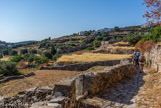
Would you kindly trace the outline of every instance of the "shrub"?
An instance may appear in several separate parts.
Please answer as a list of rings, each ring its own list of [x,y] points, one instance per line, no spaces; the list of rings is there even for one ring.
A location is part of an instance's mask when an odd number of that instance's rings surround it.
[[[7,50],[3,50],[2,52],[4,56],[7,55],[9,55],[9,51],[6,49]]]
[[[94,47],[99,47],[100,45],[100,41],[96,40],[94,40],[93,43]]]
[[[7,76],[16,75],[20,74],[17,69],[16,64],[16,63],[8,61],[0,61],[0,74],[4,76]]]
[[[60,54],[55,54],[52,59],[56,61],[56,60],[63,55]]]
[[[103,40],[103,37],[102,36],[98,36],[97,38],[96,36],[96,40],[100,40],[99,41]]]
[[[115,27],[114,28],[115,31],[119,31],[119,27],[117,26]]]
[[[56,50],[54,46],[52,46],[51,50],[51,54],[54,55],[56,54]]]
[[[93,47],[90,47],[86,48],[86,50],[94,50],[94,48]]]
[[[23,59],[23,57],[19,55],[15,56],[13,56],[10,60],[10,61],[14,62],[18,62],[17,63]]]
[[[155,44],[156,43],[152,40],[148,41],[144,42],[140,41],[135,45],[135,48],[141,52],[146,52],[151,50],[151,49]]]
[[[147,40],[152,40],[156,42],[160,41],[161,39],[161,26],[157,26],[159,27],[155,27],[152,31],[153,32],[146,35],[143,37],[142,38],[142,42],[149,41]]]
[[[37,50],[33,49],[29,51],[31,52],[29,53],[33,54],[37,54]]]
[[[3,56],[0,52],[0,58],[3,58]]]
[[[127,40],[130,45],[134,45],[140,41],[142,37],[141,35],[129,33],[126,38],[127,38]]]
[[[31,63],[34,61],[34,55],[30,55],[29,59],[28,57],[28,62]]]
[[[44,56],[48,58],[48,59],[52,59],[52,54],[49,52],[44,52]]]
[[[21,51],[21,54],[25,54],[29,52],[28,51],[27,49],[21,49],[20,53]]]
[[[15,50],[12,50],[10,53],[11,56],[17,55],[19,53]]]
[[[46,57],[41,57],[40,60],[40,64],[48,63],[49,61],[50,60]]]

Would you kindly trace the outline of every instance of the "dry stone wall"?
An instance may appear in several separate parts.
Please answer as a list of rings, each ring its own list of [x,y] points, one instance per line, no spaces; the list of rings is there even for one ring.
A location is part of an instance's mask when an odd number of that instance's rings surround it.
[[[6,97],[0,98],[0,108],[2,107],[11,108],[26,108],[30,107],[31,108],[40,107],[49,108],[53,107],[60,108],[77,108],[77,104],[79,107],[80,99],[87,97],[91,97],[97,93],[98,93],[111,86],[121,80],[128,78],[130,78],[137,73],[137,72],[134,66],[129,63],[123,63],[125,64],[120,64],[104,70],[96,73],[91,73],[83,74],[78,75],[76,78],[68,79],[63,80],[57,83],[53,88],[45,87],[40,87],[29,89],[23,92],[17,93],[19,94],[13,97]]]
[[[11,80],[20,79],[27,77],[29,77],[35,75],[35,73],[33,72],[31,72],[25,75],[18,75],[5,77],[0,78],[0,84],[3,83],[7,82]]]
[[[155,46],[148,52],[144,53],[147,63],[150,67],[154,67],[157,71],[161,72],[161,45],[157,45]]]
[[[78,71],[83,71],[88,69],[94,66],[111,66],[116,65],[121,63],[119,62],[125,61],[123,60],[130,61],[132,60],[130,58],[126,58],[126,59],[117,60],[113,60],[99,61],[95,62],[81,63],[70,63],[72,64],[68,63],[56,63],[53,67],[49,67],[45,66],[47,67],[42,67],[41,70],[49,69],[50,70],[54,69],[57,70],[63,70]]]

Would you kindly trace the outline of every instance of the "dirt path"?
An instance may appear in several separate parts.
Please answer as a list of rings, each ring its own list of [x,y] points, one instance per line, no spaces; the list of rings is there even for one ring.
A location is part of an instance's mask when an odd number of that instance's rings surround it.
[[[34,76],[22,79],[14,80],[10,81],[6,83],[0,84],[0,96],[2,96],[6,95],[11,96],[17,94],[18,92],[26,90],[26,89],[40,86],[46,86],[53,87],[54,84],[64,78],[71,77],[79,73],[76,71],[66,71],[50,70],[39,70],[35,72],[36,75]]]
[[[139,73],[131,79],[126,80],[121,82],[117,84],[111,88],[109,88],[96,95],[93,99],[99,100],[96,104],[100,106],[98,107],[107,108],[161,108],[161,85],[159,87],[159,85],[161,82],[161,74],[158,73],[150,73],[146,71],[143,73]],[[157,82],[159,82],[159,78],[160,79],[160,83]],[[99,104],[97,103],[100,102]],[[155,74],[155,76],[153,75]]]

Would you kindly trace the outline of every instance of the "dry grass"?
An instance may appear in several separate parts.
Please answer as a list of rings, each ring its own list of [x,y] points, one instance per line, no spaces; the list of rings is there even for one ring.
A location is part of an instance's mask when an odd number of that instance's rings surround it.
[[[135,47],[106,47],[109,49],[122,50],[135,50]]]
[[[6,56],[0,59],[2,61],[8,61],[11,56]]]
[[[114,60],[126,58],[128,58],[132,55],[126,54],[108,54],[94,53],[84,53],[82,54],[78,55],[80,54],[65,55],[64,55],[57,60],[57,63],[74,63],[89,62],[101,61],[110,60]]]
[[[61,80],[61,79],[73,76],[79,72],[75,71],[66,71],[50,70],[39,70],[34,73],[37,75],[33,76],[27,78],[15,80],[9,81],[10,82],[0,84],[0,96],[12,96],[17,94],[18,92],[23,91],[30,88],[41,86],[46,86],[53,87],[55,83]]]
[[[154,108],[152,107],[157,108],[161,108],[161,73],[156,72],[154,69],[148,69],[147,76],[144,78],[145,84],[144,88],[145,92],[143,96],[142,94],[142,98],[145,100],[139,105],[143,105],[146,106],[148,108]]]
[[[129,45],[128,42],[117,42],[112,45],[127,45],[128,46]]]

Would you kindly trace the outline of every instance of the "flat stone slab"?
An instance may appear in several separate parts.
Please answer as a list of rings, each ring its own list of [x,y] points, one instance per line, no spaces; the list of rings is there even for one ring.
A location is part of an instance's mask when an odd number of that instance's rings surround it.
[[[65,97],[56,97],[58,98],[51,99],[50,102],[51,103],[62,103],[65,99]]]

